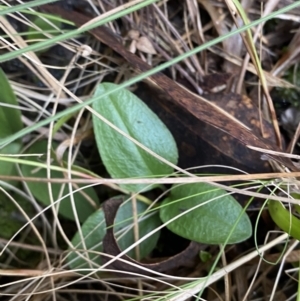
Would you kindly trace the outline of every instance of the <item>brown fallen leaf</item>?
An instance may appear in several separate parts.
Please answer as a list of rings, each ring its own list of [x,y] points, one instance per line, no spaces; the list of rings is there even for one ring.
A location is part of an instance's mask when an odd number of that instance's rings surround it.
[[[167,95],[155,87],[144,84],[140,84],[138,89],[134,93],[144,101],[159,117],[171,131],[176,141],[179,151],[179,166],[182,168],[207,165],[225,165],[241,169],[247,172],[252,173],[271,172],[272,170],[268,162],[261,160],[261,153],[252,150],[242,144],[230,135],[194,117],[186,110],[172,101],[168,99]],[[232,115],[242,122],[253,131],[256,135],[260,135],[259,122],[257,119],[258,113],[258,108],[254,105],[250,99],[233,93],[228,94],[207,94],[206,97],[210,99],[223,110]],[[268,122],[264,121],[264,128],[269,138],[267,140],[270,145],[276,145],[276,139],[272,127]],[[204,171],[218,172],[229,172],[228,170],[212,168]],[[204,170],[196,169],[196,173]]]

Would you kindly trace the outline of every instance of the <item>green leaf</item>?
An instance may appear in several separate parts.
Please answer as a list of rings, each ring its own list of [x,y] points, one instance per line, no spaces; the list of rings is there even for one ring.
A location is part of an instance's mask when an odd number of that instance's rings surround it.
[[[19,105],[18,104],[16,97],[3,70],[0,67],[0,89],[1,93],[0,98],[0,138],[4,138],[9,136],[17,132],[23,128],[23,125],[21,119],[21,114],[20,110],[15,107]],[[8,145],[0,150],[0,154],[8,154],[13,155],[18,154],[22,146],[20,139]],[[1,162],[0,167],[0,175],[9,175],[16,174],[16,169],[14,163],[8,162]]]
[[[278,201],[273,200],[269,200],[268,205],[269,212],[271,217],[278,227],[293,237],[299,240],[300,240],[300,220],[296,217]]]
[[[21,149],[22,145],[21,142],[17,141],[16,141],[9,144],[0,150],[0,154],[3,155],[14,155],[19,153]],[[7,162],[3,161],[0,164],[0,175],[4,176],[5,175],[13,175],[17,176],[18,174],[15,164],[11,162]],[[5,181],[8,182],[11,184],[17,185],[17,182],[15,181]]]
[[[10,239],[27,221],[26,217],[22,213],[15,205],[14,203],[4,192],[0,191],[0,220],[1,238]],[[12,192],[11,191],[10,195],[26,213],[29,217],[33,217],[36,213],[33,207],[28,200],[26,200],[19,195]]]
[[[95,211],[98,203],[98,198],[93,188],[89,187],[77,192],[73,192],[74,199],[79,220],[83,222]],[[37,183],[28,181],[27,184],[33,195],[43,204],[47,206],[51,204],[48,187],[48,183]],[[21,167],[24,177],[30,177],[47,178],[47,170],[44,168],[38,168],[34,166],[24,164]],[[69,219],[74,220],[74,216],[72,207],[70,197],[66,197],[59,203],[59,213]],[[60,195],[63,196],[69,194],[69,188],[67,184],[54,183],[56,184],[51,184],[53,197],[54,201],[58,200]],[[29,154],[46,154],[47,145],[47,141],[43,140],[44,141],[39,141],[32,145],[27,152]],[[64,179],[63,173],[58,171],[51,171],[51,178],[60,178]],[[29,161],[41,162],[42,159],[37,158],[37,156],[32,156],[25,158]],[[54,157],[51,164],[55,166],[59,166]],[[84,194],[86,194],[94,204],[92,204]],[[78,184],[79,188],[85,186]],[[76,191],[76,188],[72,189]],[[64,193],[61,193],[62,189]]]
[[[34,218],[37,213],[30,201],[17,193],[13,191],[9,191],[9,198],[4,192],[0,191],[0,221],[1,237],[2,241],[10,239],[28,222],[28,218]],[[40,261],[40,256],[36,256],[31,249],[20,247],[11,249],[10,245],[7,250],[3,252],[4,243],[2,242],[2,252],[0,262],[2,265],[9,262],[10,266],[20,266],[25,267],[24,262],[26,262],[26,268],[30,268],[34,269]],[[20,232],[23,233],[14,239],[25,245],[30,245],[35,246],[39,244],[40,240],[33,230],[28,232],[29,228],[28,226]],[[18,207],[19,205],[26,214],[27,218]],[[18,206],[14,205],[18,203]]]
[[[250,237],[252,233],[252,229],[250,221],[247,215],[241,211],[244,210],[237,201],[225,191],[217,188],[209,184],[203,183],[197,183],[177,186],[174,186],[169,197],[162,202],[162,206],[160,210],[160,214],[161,220],[165,223],[187,210],[192,208],[205,202],[214,199],[216,199],[191,211],[167,225],[167,228],[178,235],[188,239],[202,243],[211,244],[224,244],[239,217],[242,215],[241,218],[229,239],[228,243],[232,244],[240,242]]]
[[[18,103],[14,93],[7,79],[5,74],[0,67],[0,89],[1,93],[0,100],[0,138],[4,138],[21,130],[23,126],[21,119],[21,114],[20,110],[15,107],[8,107],[11,106],[18,106]]]
[[[90,216],[81,227],[82,234],[87,252],[84,252],[84,247],[78,231],[72,240],[72,243],[75,248],[84,258],[80,257],[74,252],[69,252],[68,261],[71,269],[82,269],[99,267],[102,261],[100,254],[103,250],[102,241],[106,233],[106,224],[103,210],[100,209]],[[117,213],[115,221],[114,232],[119,245],[120,249],[124,250],[130,246],[135,242],[133,229],[132,208],[132,202],[125,202],[120,207]],[[161,224],[158,213],[151,213],[142,217],[142,219],[139,223],[139,236],[142,237],[156,228]],[[142,242],[139,246],[140,254],[140,258],[143,258],[149,254],[156,246],[159,235],[159,231]],[[137,208],[138,214],[142,214],[146,210],[148,206],[141,202],[137,201]],[[133,249],[126,254],[135,259],[135,250]],[[123,196],[118,196],[117,198],[126,198]]]
[[[32,22],[41,30],[39,31],[31,26],[28,30],[27,38],[29,41],[34,40],[34,44],[41,40],[48,39],[48,37],[43,33],[50,32],[54,36],[59,34],[59,32],[54,26],[58,27],[56,28],[61,28],[62,26],[62,22],[57,19],[52,19],[47,21],[38,16],[34,18]],[[44,15],[43,18],[47,19]],[[53,34],[53,30],[55,31]],[[45,50],[46,49],[42,50],[45,51]],[[50,24],[52,23],[53,25]]]
[[[205,263],[209,261],[210,259],[211,261],[212,255],[212,254],[206,251],[201,250],[199,256],[202,262]]]
[[[161,121],[141,100],[128,90],[125,89],[115,92],[93,103],[93,108],[120,129],[156,153],[176,165],[178,158],[178,151],[173,136]],[[103,122],[94,115],[93,118],[94,130],[98,148],[103,162],[110,175],[114,178],[127,178],[157,176],[165,176],[172,173],[173,169],[155,158]],[[116,88],[117,85],[109,83],[102,83],[96,88],[95,96],[99,96]],[[152,189],[154,187],[146,184],[132,185],[120,185],[131,192],[137,192],[144,189],[144,191]]]

